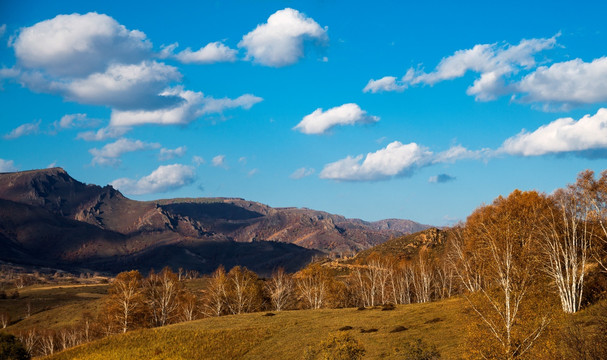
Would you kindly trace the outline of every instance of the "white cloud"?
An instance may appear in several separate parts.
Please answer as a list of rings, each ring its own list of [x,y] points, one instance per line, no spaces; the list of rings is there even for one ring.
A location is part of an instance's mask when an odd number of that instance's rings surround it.
[[[220,42],[213,42],[196,51],[193,51],[189,48],[173,55],[174,58],[183,63],[188,64],[192,63],[199,64],[210,64],[220,62],[233,62],[236,60],[237,50],[232,49]],[[174,44],[163,49],[164,52],[166,50],[171,51],[177,46]]]
[[[188,166],[179,164],[168,165],[160,166],[150,174],[137,180],[126,178],[117,179],[109,184],[126,194],[133,195],[138,195],[167,192],[173,190],[192,184],[196,178],[195,170],[192,166]]]
[[[175,149],[170,149],[164,148],[160,148],[159,159],[163,161],[173,159],[177,157],[181,157],[184,156],[187,150],[187,146],[182,146]]]
[[[417,167],[424,166],[431,162],[432,158],[432,154],[427,148],[419,146],[415,143],[405,144],[396,141],[391,143],[385,148],[372,153],[368,153],[364,159],[362,154],[355,157],[348,156],[344,159],[325,165],[320,174],[320,178],[347,181],[370,181],[379,180],[401,175],[407,175]]]
[[[112,110],[110,125],[115,126],[130,126],[146,124],[177,125],[185,125],[204,115],[215,113],[220,113],[227,109],[240,107],[245,109],[249,109],[255,104],[263,100],[263,99],[250,94],[246,94],[234,99],[225,98],[221,99],[215,99],[211,97],[206,97],[200,92],[185,90],[181,87],[175,87],[164,91],[159,95],[169,97],[177,97],[182,99],[181,103],[172,107],[153,110],[132,110],[126,111]]]
[[[477,44],[470,49],[458,50],[453,55],[443,58],[432,72],[427,73],[422,70],[409,69],[400,81],[391,75],[378,80],[370,80],[363,92],[402,91],[409,86],[421,84],[433,85],[439,82],[462,77],[469,71],[481,74],[467,90],[467,94],[473,96],[479,101],[489,101],[506,94],[516,92],[516,85],[506,83],[505,79],[522,70],[531,70],[536,66],[535,55],[541,51],[553,48],[557,44],[556,39],[560,33],[550,38],[530,39],[522,39],[518,45],[504,44]]]
[[[216,167],[222,167],[226,168],[227,166],[225,162],[225,155],[218,155],[212,158],[212,165]]]
[[[0,27],[0,37],[1,39],[4,35],[6,31],[6,24],[2,24]]]
[[[578,59],[554,64],[548,67],[544,66],[538,68],[532,73],[524,77],[518,85],[518,91],[523,94],[522,101],[527,102],[538,102],[550,104],[576,105],[603,102],[607,102],[607,57],[602,57],[588,63]]]
[[[246,165],[247,161],[247,158],[245,157],[240,157],[238,160],[239,163],[243,165]]]
[[[464,76],[467,71],[472,71],[483,74],[493,72],[500,75],[510,74],[515,71],[520,67],[529,69],[535,66],[535,62],[534,55],[540,51],[552,48],[556,45],[556,39],[557,35],[553,37],[549,38],[523,40],[517,45],[506,44],[502,46],[495,44],[482,44],[476,45],[471,49],[461,50],[457,51],[452,55],[441,60],[441,61],[433,72],[416,74],[411,81],[412,84],[423,83],[431,85],[441,81],[457,78]]]
[[[12,160],[8,160],[0,159],[0,172],[13,172],[18,171],[18,168],[14,165],[14,161]]]
[[[205,159],[203,157],[199,156],[193,156],[192,158],[192,162],[197,166],[199,166],[206,163]]]
[[[393,76],[386,76],[377,80],[371,79],[362,91],[366,93],[369,92],[373,93],[382,92],[388,92],[393,91],[402,92],[407,88],[407,84],[398,80]]]
[[[255,168],[251,170],[247,173],[247,177],[251,177],[257,174],[260,171],[256,168]]]
[[[201,110],[201,114],[221,113],[225,110],[239,107],[248,110],[254,105],[264,100],[260,97],[255,96],[251,94],[244,94],[235,99],[225,98],[216,99],[212,97],[208,97],[204,98],[203,102],[203,106]]]
[[[47,169],[53,168],[57,167],[57,161],[53,161],[53,162],[48,165],[47,164]]]
[[[89,151],[93,157],[92,164],[106,166],[110,165],[113,166],[120,163],[120,157],[125,153],[143,150],[156,149],[160,147],[160,144],[156,143],[148,143],[137,140],[122,138],[114,142],[107,144],[102,149],[92,148]]]
[[[432,176],[428,179],[429,184],[430,183],[444,183],[452,181],[454,181],[456,178],[447,174],[438,174],[440,175]]]
[[[109,63],[137,63],[149,56],[152,45],[146,38],[145,34],[137,30],[129,30],[108,15],[93,13],[83,14],[59,15],[54,18],[40,22],[30,27],[22,28],[12,44],[19,64],[26,68],[42,70],[53,76],[62,76],[73,77],[84,76],[98,72],[104,72]]]
[[[330,179],[340,181],[372,181],[383,180],[399,176],[409,176],[417,169],[439,163],[447,163],[469,158],[480,158],[487,150],[471,151],[459,145],[453,147],[445,151],[435,154],[427,148],[414,143],[404,144],[394,141],[382,149],[364,156],[362,154],[354,157],[350,156],[332,163],[325,165],[319,176],[324,179]],[[303,170],[299,169],[292,176],[297,173],[302,174]]]
[[[82,103],[97,105],[107,105],[119,109],[148,108],[157,108],[176,103],[180,98],[160,93],[173,81],[180,80],[181,75],[175,67],[156,62],[145,61],[138,64],[111,64],[105,72],[91,74],[85,78],[77,79],[67,84],[51,83],[51,91],[57,90],[70,100]]]
[[[290,176],[291,180],[292,179],[298,180],[311,175],[315,172],[315,169],[302,167],[294,171]]]
[[[369,115],[356,104],[352,103],[348,103],[340,106],[329,109],[325,113],[320,107],[312,113],[304,117],[300,123],[294,127],[294,129],[306,134],[322,134],[333,127],[339,125],[353,125],[359,123],[374,123],[379,121],[379,117]]]
[[[478,159],[487,154],[489,151],[488,149],[478,150],[476,151],[470,150],[460,145],[455,145],[447,150],[436,154],[434,158],[433,163],[452,163],[458,160],[467,159]]]
[[[118,138],[124,135],[132,129],[128,127],[113,126],[109,126],[100,129],[96,131],[89,131],[78,133],[77,139],[81,139],[87,141],[102,141],[114,138]]]
[[[540,127],[536,130],[532,132],[523,131],[517,135],[510,138],[505,141],[497,153],[505,153],[513,155],[530,156],[537,156],[547,154],[570,152],[582,152],[603,149],[607,149],[607,109],[601,107],[595,115],[587,115],[576,121],[571,118],[561,118]]]
[[[74,128],[93,127],[99,125],[100,121],[101,120],[88,118],[87,114],[79,113],[75,114],[67,114],[63,116],[60,120],[54,122],[52,126],[52,131],[58,131],[58,130]]]
[[[3,136],[6,139],[15,139],[23,136],[30,135],[38,133],[41,121],[41,120],[30,123],[26,123],[21,125],[14,129],[9,133]]]
[[[290,8],[286,8],[276,12],[269,17],[266,23],[258,25],[255,29],[244,36],[237,47],[245,48],[247,53],[246,58],[267,66],[279,67],[294,64],[300,58],[304,56],[304,41],[314,40],[318,43],[323,43],[328,40],[326,28],[324,29],[312,19],[296,10]]]

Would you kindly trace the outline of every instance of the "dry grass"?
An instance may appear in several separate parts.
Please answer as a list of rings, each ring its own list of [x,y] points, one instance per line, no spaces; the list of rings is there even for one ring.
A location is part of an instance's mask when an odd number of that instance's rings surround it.
[[[107,293],[108,285],[36,285],[19,289],[20,297],[16,299],[6,299],[0,300],[0,312],[7,312],[11,315],[12,324],[6,330],[13,333],[35,327],[47,329],[55,329],[75,324],[85,312],[96,313],[103,302],[103,298]],[[27,303],[31,305],[31,315],[27,317]]]
[[[187,323],[178,324],[163,328],[141,330],[104,339],[57,354],[49,359],[104,359],[224,359],[301,359],[307,347],[317,344],[331,333],[347,326],[353,327],[348,332],[363,345],[366,351],[366,359],[395,359],[405,343],[421,338],[430,345],[436,345],[445,359],[459,358],[458,348],[463,337],[464,326],[459,315],[464,304],[462,299],[452,299],[435,303],[398,306],[392,311],[383,311],[379,308],[363,311],[352,309],[332,309],[277,312],[275,316],[266,316],[262,313],[256,313],[205,319]],[[377,329],[376,332],[361,333],[361,329]],[[404,331],[390,332],[399,326],[404,327]]]

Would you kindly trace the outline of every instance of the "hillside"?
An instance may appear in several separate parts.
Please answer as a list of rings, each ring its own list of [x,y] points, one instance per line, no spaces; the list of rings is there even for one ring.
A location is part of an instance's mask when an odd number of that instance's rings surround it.
[[[154,201],[137,201],[129,199],[110,186],[87,185],[72,178],[61,168],[0,174],[0,260],[20,264],[42,266],[54,265],[60,268],[104,271],[113,273],[130,269],[148,270],[165,266],[182,267],[208,273],[221,264],[227,267],[243,265],[261,274],[267,274],[280,265],[293,272],[308,263],[313,256],[330,252],[353,252],[363,250],[392,238],[428,227],[408,220],[386,220],[373,223],[308,209],[290,208],[274,208],[256,202],[230,198],[169,199]]]
[[[392,256],[397,258],[410,259],[422,249],[433,249],[440,250],[445,243],[449,230],[442,230],[435,227],[424,230],[389,240],[383,243],[362,251],[356,255],[354,259],[363,261],[369,257],[373,252],[384,256]]]
[[[421,338],[430,345],[436,345],[445,359],[456,358],[459,354],[458,347],[463,339],[462,335],[466,325],[461,321],[459,313],[464,303],[464,299],[450,299],[443,302],[398,306],[393,311],[383,311],[379,308],[361,311],[352,308],[343,309],[304,310],[279,312],[274,316],[266,316],[262,313],[256,313],[209,318],[160,328],[135,331],[122,335],[117,335],[77,347],[47,358],[51,360],[83,359],[145,359],[150,358],[177,359],[302,359],[307,347],[316,345],[330,333],[347,326],[352,328],[348,332],[362,344],[366,351],[366,358],[398,359],[406,343]],[[399,325],[407,330],[393,332]]]

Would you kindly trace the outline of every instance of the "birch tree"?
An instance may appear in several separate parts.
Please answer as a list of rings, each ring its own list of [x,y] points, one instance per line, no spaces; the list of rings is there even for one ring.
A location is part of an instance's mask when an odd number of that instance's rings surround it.
[[[290,306],[293,300],[294,286],[293,279],[285,272],[283,268],[278,268],[272,275],[272,277],[266,282],[265,286],[270,298],[274,310],[279,311],[283,310]]]
[[[584,286],[584,280],[587,270],[586,265],[591,243],[591,232],[589,228],[589,214],[591,210],[590,203],[583,193],[572,186],[558,191],[551,197],[555,205],[548,218],[544,220],[545,226],[543,230],[544,241],[543,246],[545,255],[544,268],[554,283],[559,295],[563,311],[567,313],[574,313],[580,310]]]
[[[483,274],[486,284],[475,294],[465,296],[473,311],[478,317],[483,334],[484,346],[474,349],[482,358],[515,359],[522,358],[532,348],[547,326],[550,320],[549,313],[536,313],[537,309],[530,300],[538,274],[538,232],[537,225],[545,215],[547,208],[545,198],[535,192],[521,192],[516,190],[506,198],[499,197],[490,205],[479,208],[468,218],[467,225],[477,237],[475,242],[481,258],[487,259]]]
[[[261,305],[261,293],[258,281],[259,280],[256,274],[244,267],[237,266],[232,268],[228,274],[227,304],[229,309],[232,314],[238,314],[255,311],[259,309]]]
[[[203,312],[210,316],[219,316],[223,314],[226,308],[227,288],[227,283],[228,281],[224,266],[219,266],[209,279],[209,282],[204,294],[204,301]]]
[[[317,309],[326,306],[328,295],[331,288],[332,279],[327,269],[323,268],[320,264],[315,263],[310,265],[298,273],[296,277],[296,284],[299,297],[306,308]]]
[[[183,290],[177,275],[172,272],[170,268],[166,267],[158,274],[151,272],[145,282],[145,299],[152,317],[153,324],[156,326],[164,326],[175,321],[179,314],[179,304],[178,299]]]
[[[109,290],[110,297],[108,301],[106,310],[112,317],[119,326],[122,333],[126,332],[134,326],[138,321],[142,314],[143,306],[142,276],[137,270],[119,273],[112,283]]]

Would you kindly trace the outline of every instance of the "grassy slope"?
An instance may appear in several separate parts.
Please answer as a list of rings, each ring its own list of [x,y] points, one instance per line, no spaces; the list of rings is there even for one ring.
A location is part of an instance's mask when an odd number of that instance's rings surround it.
[[[321,341],[331,332],[345,326],[352,326],[351,334],[362,343],[367,352],[367,358],[396,358],[396,351],[406,342],[421,338],[430,344],[435,344],[446,359],[456,358],[464,327],[459,314],[464,303],[462,299],[452,299],[441,302],[400,306],[390,312],[377,309],[359,311],[355,309],[336,309],[285,311],[269,317],[259,313],[209,318],[187,323],[178,324],[163,328],[139,330],[123,335],[118,335],[65,351],[49,358],[54,360],[65,359],[141,359],[145,358],[164,359],[301,359],[306,348]],[[405,332],[389,333],[398,325],[408,328]],[[361,329],[378,329],[373,333],[361,333]]]
[[[97,313],[103,302],[103,298],[107,293],[108,285],[58,285],[54,286],[42,285],[40,286],[32,286],[20,289],[20,299],[8,299],[0,300],[0,312],[7,312],[11,315],[12,324],[6,330],[14,332],[35,327],[47,329],[54,329],[75,324],[82,318],[82,314],[86,312],[93,314]],[[29,301],[31,305],[31,316],[26,319],[26,305]]]

